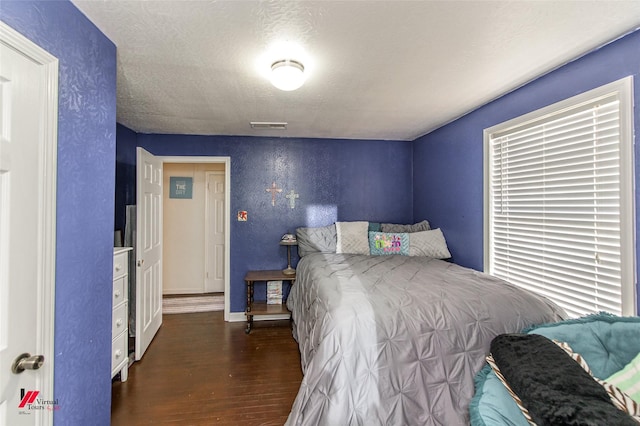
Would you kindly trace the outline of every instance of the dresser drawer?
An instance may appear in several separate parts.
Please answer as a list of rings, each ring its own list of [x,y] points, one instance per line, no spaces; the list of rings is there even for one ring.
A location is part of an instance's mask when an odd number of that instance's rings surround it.
[[[127,280],[127,276],[125,276],[120,278],[113,281],[112,306],[116,306],[126,300],[127,300],[128,296],[127,292],[128,290]]]
[[[113,263],[113,278],[114,280],[123,276],[128,273],[128,252],[124,252],[115,255]]]
[[[112,337],[116,336],[120,333],[127,329],[128,319],[128,304],[124,303],[119,306],[113,310],[112,319]]]
[[[127,333],[122,333],[112,341],[112,360],[111,364],[112,370],[112,377],[119,371],[124,362],[128,362],[127,355],[127,340],[128,338]]]
[[[129,276],[128,277],[129,259],[129,253],[132,248],[124,247],[114,247],[113,268],[112,309],[112,352],[111,356],[112,378],[119,373],[121,381],[126,382],[128,375],[128,365],[129,361],[128,356],[128,321],[129,317],[128,306]]]

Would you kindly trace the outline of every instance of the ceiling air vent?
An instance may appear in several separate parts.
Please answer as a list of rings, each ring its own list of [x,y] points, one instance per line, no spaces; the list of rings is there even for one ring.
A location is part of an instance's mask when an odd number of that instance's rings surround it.
[[[256,129],[279,130],[286,130],[287,126],[287,122],[250,122],[251,128]]]

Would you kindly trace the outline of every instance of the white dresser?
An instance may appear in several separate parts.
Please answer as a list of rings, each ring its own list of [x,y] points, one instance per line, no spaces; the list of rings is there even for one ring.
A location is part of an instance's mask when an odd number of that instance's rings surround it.
[[[121,381],[126,381],[128,377],[128,367],[129,363],[128,354],[128,308],[129,272],[128,263],[129,251],[133,249],[129,247],[114,247],[113,274],[112,310],[112,343],[111,366],[111,375],[112,379],[119,371],[121,374]]]

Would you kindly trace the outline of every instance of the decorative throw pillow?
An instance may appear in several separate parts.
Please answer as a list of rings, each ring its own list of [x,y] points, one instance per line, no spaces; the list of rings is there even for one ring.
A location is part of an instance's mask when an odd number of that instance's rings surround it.
[[[503,383],[518,397],[520,406],[524,408],[523,414],[528,415],[530,424],[595,424],[638,425],[632,417],[615,406],[604,388],[600,385],[560,347],[543,336],[535,334],[501,334],[491,341],[491,360],[490,364]]]
[[[601,380],[594,376],[586,361],[579,353],[573,351],[573,350],[568,343],[555,340],[552,341],[560,347],[589,374],[603,387],[609,396],[612,403],[619,409],[629,414],[640,424],[640,405],[620,388],[613,384],[606,381]]]
[[[369,222],[368,231],[371,232],[382,232],[381,229],[381,223],[377,222]]]
[[[604,380],[605,382],[614,385],[623,391],[639,404],[640,404],[640,352],[634,359],[621,370]]]
[[[494,373],[498,378],[514,401],[529,425],[533,426],[537,426],[526,407],[523,405],[522,401],[519,397],[513,390],[506,379],[502,374],[492,355],[490,353],[486,358],[487,363],[491,368]]]
[[[400,255],[409,255],[409,238],[407,233],[393,233],[369,232],[369,247],[371,255],[391,255],[395,254]]]
[[[640,351],[640,317],[622,317],[604,313],[599,313],[583,317],[528,327],[522,332],[539,334],[551,339],[566,342],[587,361],[595,379],[609,377],[624,368]],[[486,365],[475,378],[475,394],[469,406],[471,426],[494,426],[498,424],[508,424],[512,426],[527,426],[527,422],[514,401],[489,365]]]
[[[411,233],[430,230],[430,223],[426,220],[424,220],[415,224],[396,224],[382,223],[380,231],[388,233]]]
[[[335,224],[332,224],[324,227],[302,227],[296,229],[296,237],[298,244],[298,253],[300,257],[302,257],[310,253],[318,252],[327,253],[336,253],[337,237],[336,228]]]
[[[638,403],[622,390],[616,386],[594,377],[597,382],[600,383],[608,394],[613,404],[619,409],[627,413],[640,425],[640,404]]]
[[[369,254],[368,231],[368,227],[369,225],[367,221],[356,221],[352,222],[336,222],[337,240],[336,253],[353,254]]]
[[[451,257],[450,253],[447,246],[446,241],[440,229],[426,231],[418,232],[409,234],[409,256],[421,256],[439,259],[447,259]]]

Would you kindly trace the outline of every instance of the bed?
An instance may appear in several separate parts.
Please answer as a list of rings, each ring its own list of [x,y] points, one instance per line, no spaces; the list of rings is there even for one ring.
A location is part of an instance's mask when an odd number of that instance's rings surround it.
[[[483,367],[491,340],[498,334],[518,331],[528,326],[564,319],[564,312],[549,300],[482,273],[442,260],[424,256],[332,253],[331,238],[326,238],[324,250],[305,252],[298,264],[296,282],[289,295],[286,306],[292,311],[293,333],[299,344],[304,377],[286,425],[469,425],[469,404],[474,392],[473,376]]]

